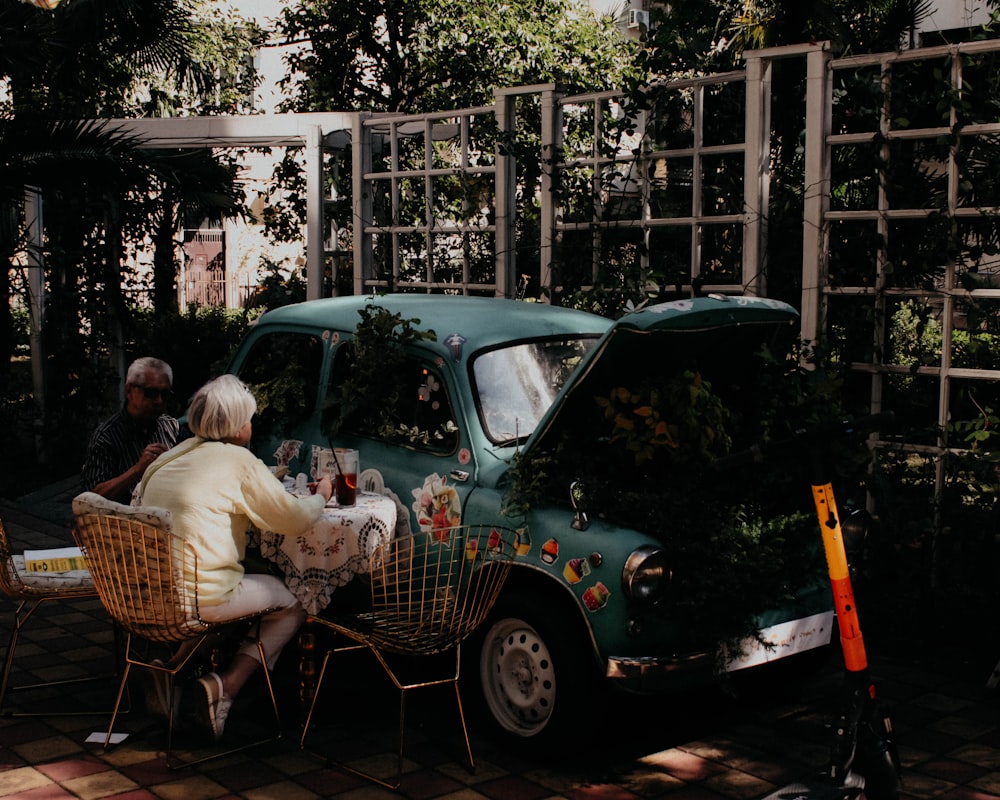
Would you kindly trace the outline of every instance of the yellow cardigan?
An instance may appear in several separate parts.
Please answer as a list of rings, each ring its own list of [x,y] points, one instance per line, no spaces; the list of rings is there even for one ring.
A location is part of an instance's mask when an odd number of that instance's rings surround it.
[[[195,437],[184,441],[162,455],[148,467],[140,485],[141,505],[168,509],[171,513],[173,530],[192,545],[197,555],[199,603],[206,606],[222,603],[243,578],[246,535],[251,523],[260,529],[295,535],[309,528],[321,515],[325,502],[321,494],[298,498],[287,492],[262,461],[244,447]],[[186,576],[193,583],[194,575]]]

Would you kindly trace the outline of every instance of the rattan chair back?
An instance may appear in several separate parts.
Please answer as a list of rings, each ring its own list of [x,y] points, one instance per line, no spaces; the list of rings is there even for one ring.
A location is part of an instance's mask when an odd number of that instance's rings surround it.
[[[371,610],[346,616],[310,616],[309,623],[323,626],[348,639],[352,644],[326,650],[299,744],[304,749],[332,653],[366,649],[373,653],[400,693],[398,768],[394,782],[342,762],[331,761],[341,768],[389,788],[398,788],[402,776],[405,720],[405,697],[409,690],[447,684],[452,684],[470,769],[475,766],[464,715],[459,684],[461,643],[485,621],[499,596],[512,564],[518,537],[517,531],[495,526],[458,526],[394,538],[378,547],[370,560]],[[389,662],[392,656],[429,656],[451,652],[450,670],[405,681],[400,666]]]
[[[455,647],[483,622],[491,609],[509,572],[514,552],[516,533],[489,526],[461,526],[393,539],[377,548],[371,560],[370,573],[373,612],[358,616],[359,628],[370,644],[387,652],[414,655],[428,655],[447,651]]]
[[[73,500],[76,523],[75,535],[87,558],[95,586],[106,609],[126,630],[147,640],[172,643],[190,639],[207,631],[210,626],[199,618],[197,588],[198,567],[196,555],[190,545],[173,533],[168,512],[158,509],[125,507],[84,493]]]

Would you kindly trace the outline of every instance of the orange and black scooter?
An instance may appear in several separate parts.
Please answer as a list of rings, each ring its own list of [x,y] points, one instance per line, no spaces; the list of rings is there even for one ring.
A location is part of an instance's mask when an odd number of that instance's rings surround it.
[[[825,445],[833,437],[884,429],[892,425],[892,414],[887,412],[796,433],[791,439],[769,446],[769,454],[789,447],[806,448],[810,455],[812,493],[821,531],[838,624],[845,669],[845,694],[842,711],[832,727],[833,737],[828,764],[815,780],[789,785],[767,796],[764,800],[852,800],[864,794],[867,800],[896,800],[900,786],[900,766],[890,718],[880,710],[875,684],[871,677],[852,585],[840,514],[825,464]],[[765,458],[760,446],[718,460],[720,469]]]

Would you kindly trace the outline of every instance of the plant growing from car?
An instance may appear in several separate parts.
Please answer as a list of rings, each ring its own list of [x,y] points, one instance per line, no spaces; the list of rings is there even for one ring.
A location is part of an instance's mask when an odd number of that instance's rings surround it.
[[[649,462],[664,448],[671,450],[675,461],[724,455],[732,444],[724,426],[730,414],[699,372],[688,371],[664,381],[649,381],[633,390],[623,386],[614,387],[607,396],[595,398],[605,417],[613,422],[609,443],[620,445],[634,455],[636,467]]]
[[[353,428],[376,431],[379,437],[386,441],[425,441],[445,435],[448,430],[424,431],[407,426],[399,415],[407,363],[404,347],[411,342],[419,340],[436,341],[434,330],[418,331],[419,319],[407,319],[375,303],[368,303],[358,311],[361,319],[352,337],[345,345],[348,350],[347,372],[324,414],[324,426],[333,437],[348,424]]]

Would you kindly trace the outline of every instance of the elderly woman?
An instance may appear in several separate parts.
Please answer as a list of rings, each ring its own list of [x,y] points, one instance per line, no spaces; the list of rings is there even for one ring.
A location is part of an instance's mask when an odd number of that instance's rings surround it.
[[[302,532],[316,522],[333,491],[329,478],[318,481],[315,495],[299,499],[289,494],[262,461],[245,448],[251,437],[251,420],[257,404],[247,387],[235,376],[224,375],[207,383],[194,396],[187,411],[187,423],[194,436],[161,455],[147,470],[140,485],[141,504],[170,510],[174,532],[191,544],[197,554],[199,611],[206,621],[223,621],[278,606],[261,619],[260,636],[269,669],[305,619],[304,610],[279,578],[269,575],[245,574],[243,565],[248,525],[293,535]],[[196,699],[196,720],[218,741],[234,698],[260,664],[256,644],[244,642],[226,670],[201,677],[195,686],[204,694]]]

